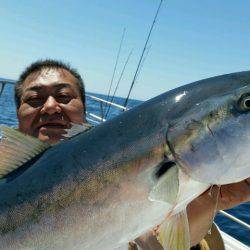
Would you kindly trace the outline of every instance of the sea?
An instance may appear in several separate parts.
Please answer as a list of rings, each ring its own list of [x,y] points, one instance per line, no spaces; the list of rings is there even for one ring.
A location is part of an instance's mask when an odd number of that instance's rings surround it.
[[[4,124],[10,126],[17,126],[17,120],[15,107],[14,100],[14,84],[6,84],[4,88],[0,97],[0,124]],[[215,221],[219,228],[233,237],[239,240],[250,247],[250,231],[238,224],[232,221],[220,214],[218,214],[215,219]],[[225,211],[236,217],[250,225],[250,202],[249,202]],[[105,116],[107,113],[100,111],[107,108],[110,106],[100,106],[100,104],[92,99],[87,97],[87,111],[98,116]],[[122,111],[111,106],[108,114],[106,119],[110,119],[115,116],[119,115]],[[142,101],[136,100],[130,100],[128,103],[128,108],[131,108],[142,103]],[[113,102],[122,105],[124,104],[125,99],[120,97],[114,97]],[[96,93],[88,93],[89,95],[93,95],[103,99],[107,99],[107,96]],[[0,82],[0,84],[0,94],[2,87]],[[93,124],[97,124],[95,122],[91,121]],[[0,77],[0,81],[4,79]]]

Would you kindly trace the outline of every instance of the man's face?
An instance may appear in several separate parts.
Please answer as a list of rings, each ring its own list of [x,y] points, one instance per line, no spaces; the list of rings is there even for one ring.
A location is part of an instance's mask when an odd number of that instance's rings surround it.
[[[21,100],[21,105],[17,111],[17,115],[19,120],[19,130],[24,133],[37,137],[41,140],[54,144],[62,139],[66,129],[70,128],[72,123],[82,124],[85,121],[82,101],[80,95],[79,90],[77,86],[75,77],[69,72],[63,69],[44,69],[40,72],[34,73],[27,77],[23,85],[23,90]]]

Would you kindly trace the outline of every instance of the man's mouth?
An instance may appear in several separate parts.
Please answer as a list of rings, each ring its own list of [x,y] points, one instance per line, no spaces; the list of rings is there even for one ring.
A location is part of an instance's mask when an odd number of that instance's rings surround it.
[[[38,129],[44,128],[51,129],[49,128],[56,129],[67,129],[70,127],[66,124],[57,123],[55,122],[56,123],[52,122],[47,122],[49,123],[45,123],[38,126]]]

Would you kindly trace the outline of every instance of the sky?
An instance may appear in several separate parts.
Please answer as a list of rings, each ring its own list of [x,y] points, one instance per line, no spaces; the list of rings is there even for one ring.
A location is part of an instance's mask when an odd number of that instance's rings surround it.
[[[117,91],[116,96],[127,96],[151,24],[160,1],[156,0],[68,0],[59,0],[13,1],[2,0],[0,6],[0,77],[16,79],[26,66],[38,59],[44,59],[49,58],[62,60],[70,64],[79,71],[85,81],[86,91],[107,94],[110,84],[123,31],[126,29],[113,85],[115,86],[121,74],[122,69],[132,49],[132,53]],[[164,0],[148,45],[148,52],[137,80],[131,94],[132,99],[146,100],[174,88],[191,82],[218,75],[240,71],[249,70],[250,60],[250,1],[242,0],[238,1],[214,0],[174,0],[170,1]]]

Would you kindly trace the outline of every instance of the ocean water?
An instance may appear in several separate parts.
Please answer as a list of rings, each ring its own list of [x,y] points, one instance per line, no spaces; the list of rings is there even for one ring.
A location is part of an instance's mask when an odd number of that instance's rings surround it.
[[[0,98],[0,124],[3,124],[11,126],[17,126],[17,120],[14,102],[13,93],[13,85],[8,83],[5,87],[1,97]],[[250,231],[249,231],[240,225],[234,222],[219,214],[216,216],[215,221],[220,228],[221,229],[235,238],[247,245],[250,246]],[[246,203],[241,205],[227,211],[229,213],[235,216],[249,224],[250,224],[250,203]],[[88,98],[87,99],[87,111],[95,114],[99,116],[103,115],[102,114],[100,104]],[[119,114],[121,111],[118,110],[111,107],[109,114],[107,118],[109,119]],[[130,108],[135,106],[141,103],[141,101],[135,100],[130,100],[128,104]],[[125,99],[117,97],[114,100],[115,103],[123,105]],[[89,93],[104,99],[108,96],[96,94]],[[1,83],[0,85],[0,92],[1,90]]]

